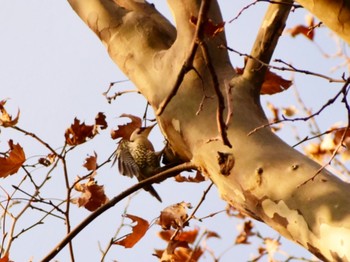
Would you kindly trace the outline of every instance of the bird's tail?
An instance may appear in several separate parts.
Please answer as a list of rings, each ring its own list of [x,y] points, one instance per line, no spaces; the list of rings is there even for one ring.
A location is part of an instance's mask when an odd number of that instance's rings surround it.
[[[148,191],[151,195],[155,197],[158,201],[162,202],[162,200],[156,191],[153,187],[154,186],[147,186],[143,188],[145,189],[144,190]]]

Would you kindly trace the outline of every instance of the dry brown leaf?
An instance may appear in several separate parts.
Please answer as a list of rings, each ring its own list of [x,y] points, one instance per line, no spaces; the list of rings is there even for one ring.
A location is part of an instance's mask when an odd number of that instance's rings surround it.
[[[334,143],[338,145],[341,140],[346,129],[347,128],[340,128],[336,130],[334,134]],[[344,138],[345,141],[347,138],[350,138],[350,128],[349,131],[348,129],[345,135]]]
[[[297,110],[295,106],[290,106],[288,107],[282,108],[282,112],[284,116],[290,117],[294,116],[297,112]]]
[[[207,19],[204,23],[204,34],[209,37],[214,37],[221,32],[224,31],[225,22],[221,22],[217,24],[214,23],[211,19]],[[191,16],[190,21],[192,24],[196,26],[198,21],[198,18],[193,16]]]
[[[90,156],[85,159],[85,162],[83,166],[88,170],[91,171],[95,171],[97,167],[97,156],[96,152],[94,152],[94,156]]]
[[[190,248],[186,242],[178,241],[174,241],[174,240],[169,242],[167,248],[164,250],[156,250],[156,254],[155,255],[162,261],[180,262],[187,261],[195,262],[199,260],[199,259],[203,253],[202,249],[198,247],[195,249]]]
[[[12,140],[9,140],[8,145],[9,143],[10,150],[7,156],[3,157],[0,157],[0,177],[3,178],[7,177],[8,175],[12,175],[18,172],[19,169],[25,161],[26,159],[25,154],[22,147],[18,144],[14,145]]]
[[[207,239],[210,238],[214,237],[215,238],[221,238],[219,234],[217,232],[211,231],[207,231],[206,233],[206,237]]]
[[[260,94],[264,95],[266,94],[271,95],[282,92],[288,89],[293,83],[292,81],[288,80],[285,79],[275,73],[272,72],[268,70],[266,73],[264,82],[261,89]]]
[[[260,93],[262,95],[268,94],[271,95],[282,92],[288,89],[293,83],[292,81],[288,80],[285,79],[275,73],[274,73],[269,70],[267,70],[264,81],[261,88]],[[236,72],[239,74],[243,74],[244,68],[236,68]]]
[[[236,237],[235,244],[250,244],[250,242],[248,240],[249,237],[255,235],[251,232],[254,226],[251,220],[249,220],[245,222],[241,231],[239,235]]]
[[[76,199],[73,199],[72,203],[78,204],[79,207],[84,206],[87,210],[91,211],[95,211],[97,209],[101,206],[108,202],[108,199],[104,192],[104,187],[99,185],[92,179],[85,184],[83,184],[77,183],[74,188],[78,191],[82,193],[80,197]]]
[[[297,25],[292,28],[288,29],[286,32],[290,34],[292,37],[296,37],[297,35],[301,34],[308,38],[308,39],[312,41],[314,37],[314,30],[310,30],[310,28],[306,26],[302,25]]]
[[[174,239],[174,240],[182,242],[186,242],[190,244],[194,243],[194,242],[196,239],[199,231],[198,228],[195,228],[195,229],[187,231],[179,231]],[[175,231],[176,230],[166,230],[158,232],[158,236],[165,241],[169,242]]]
[[[0,110],[1,114],[0,117],[0,126],[9,127],[15,126],[17,123],[19,119],[20,114],[20,110],[19,109],[17,115],[13,120],[12,117],[6,110],[5,107],[4,107],[7,101],[8,100],[3,100],[1,101],[0,102]]]
[[[106,116],[101,112],[99,112],[97,116],[95,118],[95,125],[100,127],[102,130],[107,128],[108,126],[108,125],[106,121]]]
[[[80,119],[79,121],[76,117],[73,124],[67,129],[65,133],[65,137],[67,144],[74,146],[77,145],[84,143],[89,139],[93,138],[95,134],[94,131],[94,125],[85,125],[85,123],[80,124]]]
[[[44,158],[43,156],[43,158],[39,158],[38,163],[39,163],[44,166],[47,167],[54,163],[55,159],[56,159],[56,155],[51,153],[49,154]]]
[[[171,228],[172,227],[176,229],[179,228],[181,229],[188,225],[188,221],[187,223],[186,220],[188,217],[187,212],[187,208],[191,208],[190,204],[185,202],[182,202],[166,207],[161,213],[157,223],[163,228],[161,229],[167,230]]]
[[[136,222],[136,225],[132,227],[132,233],[126,236],[121,240],[116,241],[112,244],[122,245],[126,248],[131,248],[144,236],[147,231],[149,227],[149,225],[148,221],[136,216],[128,214],[125,214],[125,216],[132,220],[134,222]]]
[[[111,135],[112,139],[122,138],[128,140],[129,140],[130,136],[135,129],[141,127],[142,123],[142,121],[139,117],[131,115],[132,114],[123,114],[119,117],[127,117],[131,119],[131,122],[124,125],[118,125],[118,128],[114,130],[111,131]]]

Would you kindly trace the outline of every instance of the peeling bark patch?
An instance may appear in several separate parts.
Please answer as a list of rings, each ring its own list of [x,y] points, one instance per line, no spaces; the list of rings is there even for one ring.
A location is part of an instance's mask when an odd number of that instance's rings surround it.
[[[287,228],[288,224],[289,224],[288,220],[284,217],[279,215],[280,214],[274,213],[273,218],[272,216],[272,220],[273,220],[277,223],[281,225],[286,228]]]
[[[307,242],[307,247],[310,252],[323,261],[330,261],[325,257],[323,256],[319,249],[315,247],[308,243]]]
[[[231,170],[234,166],[235,162],[235,159],[233,155],[234,154],[221,152],[218,151],[218,158],[217,156],[219,166],[220,168],[220,173],[225,176],[227,176],[229,175]]]
[[[181,132],[180,123],[181,122],[177,119],[172,119],[171,122],[174,129],[179,133]]]
[[[333,258],[332,261],[349,261],[350,257],[350,250],[348,245],[343,243],[349,243],[350,239],[350,229],[346,227],[338,226],[337,225],[331,226],[323,222],[320,227],[320,234],[319,239],[321,239],[327,247],[331,253]]]
[[[345,262],[349,262],[349,260],[345,257],[341,257],[343,258],[339,257],[339,255],[335,252],[331,251],[332,258],[334,259],[333,261]]]

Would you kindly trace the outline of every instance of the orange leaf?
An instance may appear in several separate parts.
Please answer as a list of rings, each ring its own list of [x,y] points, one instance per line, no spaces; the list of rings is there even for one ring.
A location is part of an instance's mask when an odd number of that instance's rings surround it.
[[[80,124],[80,119],[79,121],[76,117],[73,124],[66,130],[65,135],[66,140],[67,144],[72,145],[72,146],[81,144],[87,141],[88,138],[93,138],[95,134],[94,131],[94,126],[92,125],[85,125],[85,123]]]
[[[78,204],[79,207],[84,206],[87,210],[92,211],[94,211],[104,204],[108,202],[108,199],[104,192],[104,187],[102,186],[97,185],[95,181],[91,179],[88,183],[84,184],[76,184],[75,186],[75,190],[82,192],[81,196],[77,199],[73,199],[72,203]]]
[[[208,36],[209,37],[214,37],[221,32],[225,30],[224,29],[225,22],[221,22],[217,24],[213,24],[215,23],[210,19],[206,19],[208,20],[204,21],[204,34]],[[191,16],[190,21],[193,25],[197,25],[198,19],[197,17]]]
[[[116,241],[112,244],[122,245],[126,248],[131,248],[144,236],[147,231],[149,227],[149,225],[148,221],[136,216],[128,214],[125,214],[125,216],[132,220],[134,222],[136,222],[136,225],[132,227],[132,233],[126,236],[122,240]]]
[[[16,173],[25,161],[25,154],[22,147],[18,144],[14,145],[12,140],[9,140],[8,144],[9,143],[10,150],[9,155],[4,157],[0,157],[0,177],[4,178],[8,176]]]
[[[131,115],[132,114],[123,114],[119,117],[127,117],[131,119],[133,121],[125,125],[118,125],[118,127],[116,130],[112,130],[111,135],[112,139],[122,138],[125,139],[129,140],[130,136],[135,129],[141,127],[142,123],[141,119],[139,117]]]
[[[6,252],[4,256],[0,258],[0,262],[9,262],[10,261],[9,258],[9,252]]]
[[[85,159],[86,162],[85,162],[83,166],[88,170],[91,171],[95,171],[97,167],[97,156],[96,152],[94,152],[94,156],[90,156]]]
[[[267,70],[264,81],[261,88],[260,94],[265,95],[263,94],[267,94],[271,95],[277,93],[282,92],[288,89],[293,83],[292,81],[288,80],[286,80],[280,76],[275,73],[274,73],[269,70]],[[236,68],[236,72],[239,74],[243,74],[244,68]]]
[[[313,41],[315,32],[313,29],[314,29],[314,17],[310,16],[307,16],[306,19],[306,26],[304,25],[297,25],[292,28],[288,29],[287,32],[288,33],[293,37],[294,37],[300,34],[305,36],[306,37],[310,40]]]
[[[265,95],[263,94],[267,94],[271,95],[277,93],[282,92],[286,90],[292,85],[292,81],[288,80],[286,80],[280,76],[268,70],[266,73],[264,82],[261,89],[260,94]]]
[[[6,104],[7,100],[4,100],[0,101],[0,110],[1,114],[0,119],[0,126],[9,127],[15,126],[17,123],[19,119],[20,113],[20,111],[18,111],[17,115],[13,120],[11,115],[9,115],[4,106]]]
[[[185,231],[179,231],[174,239],[174,240],[182,242],[186,242],[190,244],[194,243],[198,234],[198,228],[193,229],[195,230]],[[158,236],[162,239],[168,242],[170,241],[175,231],[176,230],[166,230],[158,232]]]

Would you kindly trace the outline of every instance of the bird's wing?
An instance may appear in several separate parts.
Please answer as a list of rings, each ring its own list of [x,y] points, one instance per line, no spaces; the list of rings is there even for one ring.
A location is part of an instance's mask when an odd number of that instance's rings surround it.
[[[138,177],[139,173],[140,175],[140,170],[138,166],[135,162],[132,156],[127,148],[127,145],[128,141],[122,140],[121,140],[118,146],[116,153],[116,157],[118,161],[118,167],[119,171],[122,175],[127,176],[132,178],[133,176]]]

